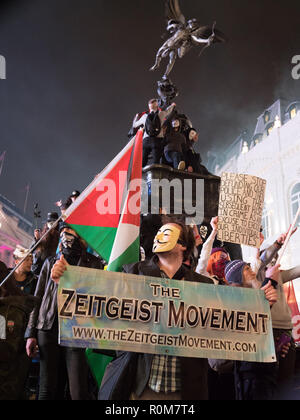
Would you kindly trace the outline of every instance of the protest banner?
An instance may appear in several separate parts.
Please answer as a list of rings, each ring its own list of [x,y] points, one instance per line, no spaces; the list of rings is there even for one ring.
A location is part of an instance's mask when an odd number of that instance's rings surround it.
[[[64,346],[155,354],[163,354],[172,356],[254,361],[259,362],[272,362],[276,361],[269,304],[262,291],[164,279],[103,271],[70,266],[60,281],[58,293],[58,309],[60,329],[60,344]]]
[[[223,173],[221,179],[219,206],[219,211],[218,238],[220,241],[260,248],[260,231],[265,198],[266,181],[257,177],[243,174]]]

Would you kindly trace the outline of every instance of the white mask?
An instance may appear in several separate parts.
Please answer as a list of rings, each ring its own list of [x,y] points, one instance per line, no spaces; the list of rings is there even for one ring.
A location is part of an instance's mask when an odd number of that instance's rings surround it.
[[[153,245],[153,252],[156,253],[160,253],[167,252],[173,250],[178,242],[180,236],[181,230],[177,227],[172,224],[167,224],[163,226],[162,226],[155,237]]]

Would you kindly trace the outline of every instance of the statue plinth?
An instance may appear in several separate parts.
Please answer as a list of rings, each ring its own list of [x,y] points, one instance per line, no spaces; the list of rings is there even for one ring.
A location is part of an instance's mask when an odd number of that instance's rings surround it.
[[[170,106],[174,101],[174,100],[179,94],[177,87],[172,83],[170,79],[166,78],[161,79],[163,80],[157,82],[158,88],[157,92],[159,96],[159,104],[160,108],[164,110]]]

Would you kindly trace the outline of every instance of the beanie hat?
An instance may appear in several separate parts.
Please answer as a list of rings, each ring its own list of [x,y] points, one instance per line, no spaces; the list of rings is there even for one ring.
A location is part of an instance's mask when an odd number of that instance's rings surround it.
[[[243,279],[243,271],[244,267],[248,264],[241,260],[236,260],[228,262],[225,268],[225,277],[228,283],[231,284],[237,284],[242,285]]]
[[[59,217],[57,212],[50,212],[49,214],[48,212],[47,218],[47,222],[55,222]]]
[[[62,221],[59,223],[59,232],[60,234],[62,230],[66,228],[71,229],[70,224],[69,226],[66,222]]]
[[[213,248],[211,252],[211,256],[212,255],[217,252],[222,252],[228,254],[228,253],[225,249],[220,247],[221,248]]]

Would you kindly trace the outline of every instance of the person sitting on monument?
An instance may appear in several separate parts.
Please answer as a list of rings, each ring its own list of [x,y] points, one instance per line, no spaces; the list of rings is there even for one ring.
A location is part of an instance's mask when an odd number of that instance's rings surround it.
[[[207,359],[199,359],[183,357],[125,352],[118,352],[117,357],[107,368],[102,383],[99,394],[99,400],[184,400],[188,399],[195,400],[204,400],[208,398],[207,371]],[[211,279],[197,274],[184,264],[194,250],[195,240],[193,230],[180,221],[167,218],[163,220],[164,225],[160,228],[154,240],[153,247],[154,256],[150,259],[123,267],[125,272],[142,276],[140,281],[144,281],[144,275],[153,277],[174,279],[201,283],[212,284]]]
[[[203,245],[201,253],[196,269],[196,273],[211,277],[215,284],[219,284],[222,285],[227,284],[225,277],[225,267],[228,261],[230,261],[230,256],[226,249],[222,248],[212,248],[217,234],[218,228],[218,217],[214,217],[211,221],[212,232],[208,238]]]
[[[184,149],[184,159],[186,163],[186,168],[189,173],[196,173],[204,175],[211,175],[204,165],[201,164],[202,160],[201,155],[194,150],[195,145],[199,139],[198,131],[194,128],[190,128],[185,132],[186,136],[186,145]]]
[[[169,164],[175,169],[181,170],[185,170],[186,164],[185,164],[183,152],[186,144],[185,136],[181,133],[180,128],[180,120],[176,118],[171,120],[171,126],[166,135],[166,145],[164,149],[164,155],[167,162]]]
[[[133,123],[133,129],[144,127],[143,150],[143,161],[142,166],[144,167],[155,164],[159,164],[163,155],[164,145],[164,131],[165,133],[164,125],[165,121],[171,115],[177,105],[174,103],[164,111],[159,108],[157,99],[151,99],[148,104],[150,111],[143,114],[137,114]]]

